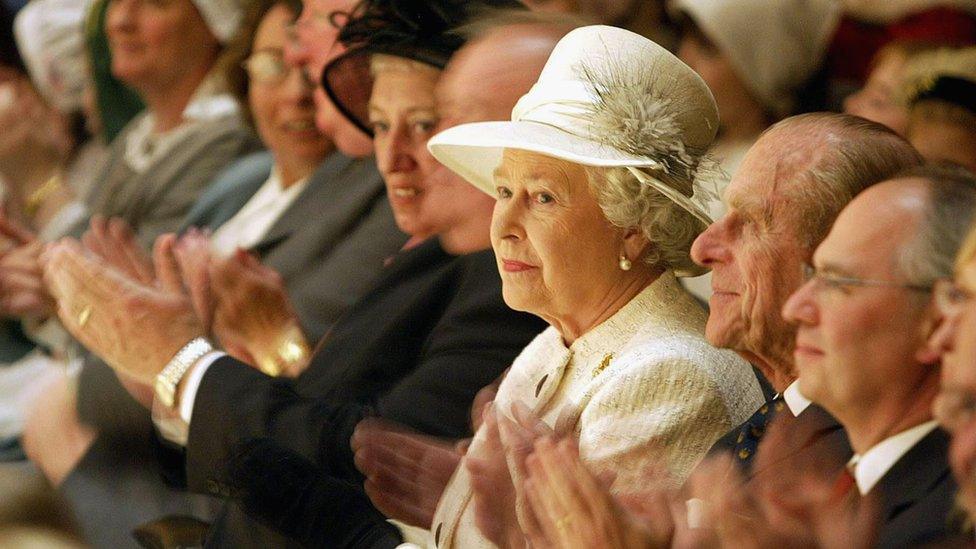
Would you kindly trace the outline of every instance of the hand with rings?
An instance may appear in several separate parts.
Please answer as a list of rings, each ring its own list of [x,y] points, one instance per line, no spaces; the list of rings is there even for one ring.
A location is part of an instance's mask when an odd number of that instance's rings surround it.
[[[84,328],[87,324],[91,316],[93,309],[91,305],[84,305],[78,313],[77,322],[79,328]]]
[[[672,499],[669,492],[657,491],[630,498],[611,495],[606,483],[598,479],[580,459],[576,441],[571,438],[556,440],[550,437],[544,437],[535,443],[533,451],[526,460],[527,478],[522,482],[529,510],[528,517],[523,520],[531,547],[587,548],[594,547],[621,549],[635,547],[670,547],[672,527]]]
[[[145,384],[151,384],[156,376],[187,342],[204,335],[204,330],[188,297],[142,284],[132,280],[88,252],[76,240],[66,239],[50,246],[42,257],[45,283],[57,302],[57,311],[64,327],[84,345],[113,368]],[[98,311],[94,312],[94,304],[98,304]]]

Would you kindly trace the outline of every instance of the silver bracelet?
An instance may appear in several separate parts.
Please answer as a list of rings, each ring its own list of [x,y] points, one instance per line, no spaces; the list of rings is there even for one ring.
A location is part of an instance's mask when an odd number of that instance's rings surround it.
[[[176,391],[180,382],[188,370],[201,358],[208,353],[214,350],[212,345],[203,337],[198,337],[186,344],[155,378],[154,391],[157,399],[167,408],[174,409],[176,405]]]

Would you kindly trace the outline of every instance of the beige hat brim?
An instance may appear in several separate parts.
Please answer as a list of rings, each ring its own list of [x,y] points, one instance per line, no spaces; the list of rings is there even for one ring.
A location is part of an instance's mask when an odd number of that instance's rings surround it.
[[[632,167],[655,168],[660,167],[657,162],[646,157],[631,155],[618,149],[576,136],[553,126],[531,121],[501,121],[464,124],[448,129],[432,137],[428,143],[428,149],[437,160],[487,194],[495,196],[494,170],[500,165],[504,149],[513,149],[533,152],[587,166],[602,167]]]

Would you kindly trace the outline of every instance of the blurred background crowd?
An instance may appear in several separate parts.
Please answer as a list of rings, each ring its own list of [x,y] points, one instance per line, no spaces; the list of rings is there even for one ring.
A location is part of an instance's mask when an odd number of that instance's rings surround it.
[[[976,0],[1,0],[0,5],[0,547],[844,547],[973,546],[976,536]]]

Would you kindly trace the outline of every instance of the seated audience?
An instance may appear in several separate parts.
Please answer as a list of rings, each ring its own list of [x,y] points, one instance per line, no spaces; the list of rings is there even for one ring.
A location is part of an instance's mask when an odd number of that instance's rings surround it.
[[[848,116],[818,113],[789,118],[770,128],[754,145],[726,191],[727,216],[711,225],[695,242],[691,256],[702,265],[712,267],[714,291],[705,334],[714,345],[735,350],[761,371],[778,395],[762,406],[748,421],[731,430],[712,448],[712,453],[732,452],[732,463],[749,478],[774,481],[811,456],[829,456],[823,474],[838,470],[851,454],[843,431],[833,418],[798,392],[793,354],[795,327],[782,320],[781,310],[791,290],[801,286],[801,265],[812,257],[813,250],[829,230],[837,213],[863,189],[919,161],[911,146],[885,128]],[[567,492],[594,502],[595,515],[580,515],[569,499],[536,511],[543,532],[561,531],[560,539],[591,540],[596,547],[612,541],[599,536],[615,531],[627,536],[651,535],[663,543],[682,534],[669,506],[674,496],[654,488],[637,491],[636,504],[623,506],[606,497],[592,494],[606,491],[598,484],[586,484],[593,475],[580,475]],[[525,491],[524,500],[551,504],[558,487],[537,476],[528,484],[516,484],[516,489]],[[534,459],[570,463],[579,460],[573,447],[556,451],[551,445],[541,448],[536,444]],[[786,432],[781,443],[764,444],[768,423],[779,414]],[[728,484],[729,470],[718,472],[708,485]],[[775,455],[757,462],[757,450],[773,450]],[[845,143],[856,139],[862,146],[851,155]],[[607,529],[593,525],[594,517],[604,518]],[[652,502],[665,500],[664,509],[654,509]],[[568,517],[560,528],[555,528],[555,520]],[[543,535],[537,530],[525,531],[529,537]],[[649,521],[639,516],[648,512],[654,517]],[[695,485],[698,469],[687,485]],[[644,523],[648,521],[652,532],[645,532]]]
[[[695,271],[687,252],[705,217],[689,197],[695,187],[696,158],[682,160],[671,147],[704,149],[714,132],[697,122],[700,115],[715,117],[714,107],[699,78],[667,52],[638,35],[608,27],[588,27],[571,32],[558,44],[535,87],[517,103],[513,122],[466,124],[445,130],[430,142],[432,152],[486,193],[498,186],[491,241],[498,252],[506,302],[542,316],[552,324],[517,359],[499,388],[495,402],[501,414],[517,401],[527,403],[550,424],[566,423],[582,436],[590,462],[615,473],[624,490],[647,457],[642,451],[650,441],[667,442],[666,461],[675,479],[685,475],[717,436],[761,397],[747,365],[709,347],[702,336],[704,313],[678,285],[673,272]],[[610,105],[624,106],[625,97],[637,101],[661,101],[658,73],[617,72],[606,56],[630,54],[626,67],[644,67],[643,59],[683,80],[688,100],[696,109],[672,114],[677,133],[670,137],[640,137],[638,130],[604,150],[595,145],[610,134],[580,136],[556,146],[551,141],[560,131],[538,122],[568,123],[553,108],[559,97],[548,85],[570,75],[580,78],[581,55],[590,54],[592,81],[582,80],[580,116],[587,116],[603,132],[620,125]],[[259,446],[245,449],[244,468],[251,472],[264,455],[268,466],[282,471],[303,504],[286,517],[276,505],[261,505],[256,494],[266,494],[267,484],[248,475],[240,476],[250,510],[312,545],[320,545],[338,532],[370,537],[371,547],[392,547],[399,541],[394,536],[366,535],[367,526],[344,513],[331,512],[328,500],[349,490],[299,458]],[[474,471],[499,458],[497,424],[489,418],[477,432],[466,458],[471,470],[460,467],[444,494],[427,544],[471,546],[487,542],[476,530],[474,508],[467,504]],[[502,27],[469,45],[451,61],[447,83],[477,82],[496,40],[512,35]],[[644,170],[663,159],[674,162],[674,177]],[[505,492],[496,492],[497,503],[514,516],[514,505]],[[683,223],[687,229],[665,236],[662,223]],[[379,532],[386,523],[360,514]],[[596,103],[592,90],[600,90],[609,103]],[[566,270],[570,257],[592,261],[573,261],[575,273]],[[567,157],[584,158],[587,165],[563,160]],[[524,137],[519,140],[505,139],[515,130]],[[460,105],[452,93],[444,104]],[[566,227],[582,229],[571,239]],[[617,166],[592,167],[601,160]],[[611,222],[603,211],[620,215]],[[644,182],[627,188],[625,181]]]
[[[384,259],[395,252],[405,240],[393,221],[378,172],[370,159],[352,159],[335,150],[330,138],[315,129],[311,87],[301,67],[284,64],[284,51],[289,47],[288,28],[301,9],[300,1],[264,0],[253,3],[245,13],[241,33],[228,45],[227,78],[269,151],[234,163],[205,192],[182,224],[214,230],[211,242],[196,232],[173,247],[185,266],[195,265],[186,283],[199,285],[199,274],[210,291],[207,315],[222,324],[261,305],[257,289],[269,279],[281,281],[295,305],[288,336],[299,331],[312,340],[322,337],[343,311],[377,279]],[[193,505],[161,484],[149,442],[152,428],[148,412],[129,398],[107,367],[88,363],[77,380],[79,414],[67,415],[49,399],[35,417],[45,440],[35,439],[33,458],[78,508],[82,524],[106,535],[126,536],[135,524],[181,509],[207,518],[210,514],[198,501]],[[142,253],[121,220],[95,220],[84,242],[107,260],[141,276],[152,278],[152,266],[145,267]],[[259,356],[263,365],[282,370],[303,357],[268,354]],[[89,539],[107,545],[115,543],[97,533],[89,531]],[[247,249],[264,263],[260,266],[237,249]],[[125,504],[104,495],[128,493]],[[91,446],[91,426],[98,429],[99,438]],[[87,442],[65,448],[64,440]],[[271,343],[274,348],[283,348],[288,340]],[[209,276],[206,265],[213,265],[214,277]],[[62,394],[64,387],[53,387],[51,391]]]
[[[759,370],[777,395],[769,403],[773,414],[787,409],[793,417],[809,416],[809,421],[824,423],[825,432],[836,431],[836,423],[817,407],[809,408],[809,401],[797,390],[795,356],[795,329],[781,317],[781,308],[791,293],[802,284],[801,266],[811,258],[815,248],[826,235],[839,211],[864,189],[920,162],[917,153],[902,139],[882,126],[849,116],[818,113],[789,118],[769,129],[752,148],[724,195],[729,212],[698,238],[692,251],[695,261],[713,270],[713,292],[706,334],[714,345],[735,350]],[[766,423],[773,417],[761,407],[750,421],[729,432],[714,449],[732,451],[744,471],[751,475],[751,466]],[[748,228],[755,224],[762,228],[756,232]],[[847,445],[838,439],[831,444]],[[851,150],[850,142],[860,144]]]
[[[476,391],[496,378],[526,343],[543,328],[540,320],[505,307],[493,255],[487,250],[491,199],[452,177],[428,157],[423,146],[438,117],[432,92],[440,70],[408,64],[377,72],[376,116],[385,115],[374,127],[394,126],[395,135],[377,132],[378,158],[392,197],[417,199],[391,201],[402,228],[416,234],[419,242],[394,257],[371,292],[351,307],[333,328],[302,374],[293,381],[275,380],[230,357],[212,354],[187,376],[200,382],[178,396],[180,412],[157,399],[155,407],[170,410],[160,424],[167,437],[186,446],[186,478],[191,489],[226,496],[225,471],[229,455],[237,442],[255,435],[280,436],[281,442],[321,461],[333,474],[357,476],[348,442],[354,427],[363,417],[376,414],[440,436],[460,437],[468,434],[467,410]],[[113,365],[140,367],[153,361],[142,356],[148,349],[158,353],[157,374],[186,342],[178,331],[159,332],[158,325],[192,327],[196,336],[205,334],[186,296],[161,292],[125,279],[117,271],[90,262],[121,286],[118,291],[146,297],[140,306],[157,316],[176,312],[192,324],[137,315],[149,323],[125,336],[152,335],[159,340],[144,342],[144,349],[123,359],[106,351],[119,349],[116,329],[105,330],[112,314],[127,319],[134,313],[119,302],[76,296],[106,309],[86,320],[83,342]],[[424,60],[446,59],[461,40],[443,33],[466,17],[466,11],[441,20],[439,33],[419,38],[403,31],[409,16],[387,12],[380,2],[363,5],[371,23],[392,19],[385,34],[372,29],[389,52],[415,45],[420,52],[433,51]],[[212,543],[240,546],[282,543],[257,532],[232,511],[212,533]],[[281,310],[266,303],[254,315],[234,317],[239,334],[281,329],[263,324],[266,317]],[[515,48],[522,57],[552,43],[535,37],[522,48]],[[528,80],[541,64],[541,54],[535,53],[536,63],[515,74],[515,81]],[[71,279],[86,284],[99,280],[74,270]],[[156,374],[146,372],[140,379],[151,384]],[[444,17],[421,5],[426,17]],[[52,267],[52,271],[68,275],[71,270]],[[238,291],[234,298],[245,301],[249,296]],[[181,303],[179,310],[165,304]]]
[[[448,547],[845,547],[972,546],[976,516],[976,276],[976,9],[971,0],[43,0],[1,0],[0,5],[0,418],[0,482],[8,496],[0,509],[0,546],[441,548]],[[834,105],[862,80],[865,87],[844,100],[845,113],[790,114]]]
[[[917,56],[909,68],[904,90],[909,108],[907,138],[925,158],[931,161],[946,161],[961,165],[971,170],[976,170],[976,47],[953,50],[948,49],[938,50]]]
[[[801,391],[836,417],[848,434],[854,454],[848,464],[851,489],[875,502],[878,515],[877,545],[884,547],[919,545],[947,536],[947,520],[955,499],[956,483],[949,472],[948,453],[949,435],[937,426],[931,407],[939,391],[941,371],[939,349],[927,341],[942,319],[933,301],[932,288],[936,281],[951,275],[952,262],[976,214],[976,180],[971,177],[945,177],[921,170],[907,173],[863,192],[846,207],[804,271],[807,281],[784,305],[784,317],[798,324],[796,355]]]
[[[738,423],[762,396],[746,364],[710,347],[703,338],[705,314],[674,277],[700,272],[689,258],[690,245],[709,220],[694,200],[699,156],[714,136],[717,114],[713,100],[699,77],[665,50],[638,35],[610,27],[586,27],[570,33],[558,44],[535,87],[517,103],[511,122],[461,125],[435,136],[429,146],[436,158],[497,199],[491,230],[507,304],[543,316],[551,325],[517,359],[498,389],[494,404],[497,415],[508,414],[514,403],[525,405],[551,425],[564,422],[579,435],[584,460],[598,470],[616,473],[615,490],[628,490],[649,456],[643,449],[660,443],[670,482],[681,482],[721,432]],[[473,481],[500,459],[497,425],[492,420],[479,429],[460,468],[446,488],[430,530],[437,546],[473,547],[486,542],[476,526],[476,508],[469,504]],[[492,504],[504,508],[506,522],[514,521],[515,501],[498,493]],[[672,122],[670,134],[648,132],[657,118],[643,118],[651,112]],[[574,114],[563,113],[556,105],[574,100]],[[629,105],[654,105],[636,113]],[[571,96],[563,82],[575,82]],[[666,175],[654,167],[671,166]],[[682,95],[664,95],[677,88]]]

